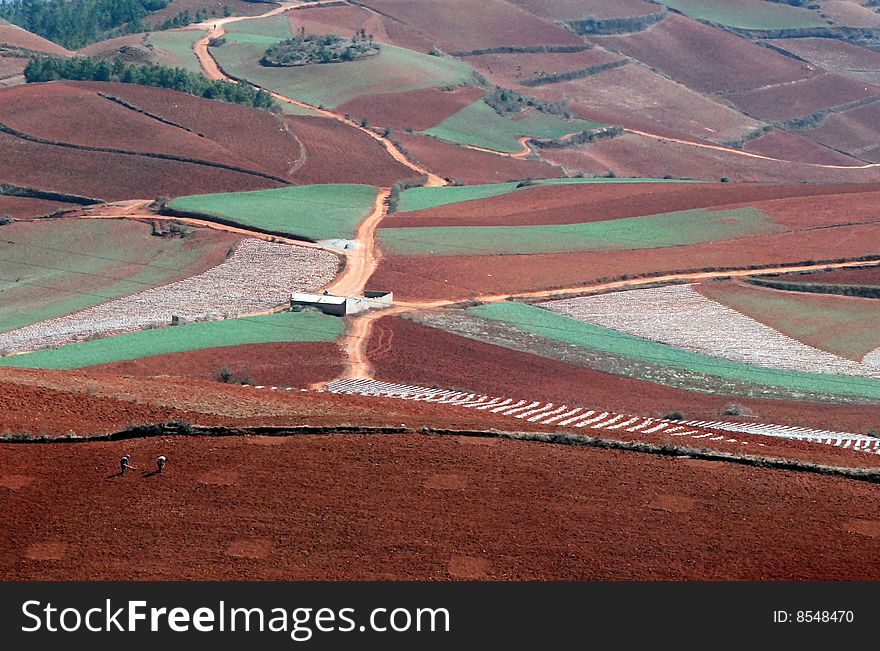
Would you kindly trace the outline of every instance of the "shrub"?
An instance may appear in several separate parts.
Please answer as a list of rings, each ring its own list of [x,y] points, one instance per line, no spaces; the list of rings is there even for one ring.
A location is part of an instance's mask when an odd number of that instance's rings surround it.
[[[669,420],[682,420],[685,418],[684,414],[680,411],[673,411],[663,416],[664,419]]]
[[[7,214],[6,214],[1,217],[0,218],[0,226],[6,225],[12,223],[13,219],[11,215]]]

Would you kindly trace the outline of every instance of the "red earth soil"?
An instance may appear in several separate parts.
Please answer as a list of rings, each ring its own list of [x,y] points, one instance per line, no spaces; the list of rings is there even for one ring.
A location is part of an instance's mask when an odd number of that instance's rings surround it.
[[[585,78],[551,84],[530,89],[530,94],[547,101],[556,101],[567,98],[572,111],[588,119],[666,135],[710,140],[720,142],[738,138],[761,124],[716,99],[691,90],[681,84],[652,71],[642,64],[634,62],[627,65],[602,72]]]
[[[176,376],[218,381],[222,371],[227,370],[232,374],[230,382],[245,382],[256,385],[287,387],[307,387],[314,383],[332,380],[340,375],[344,368],[344,357],[338,343],[281,343],[232,346],[152,356],[140,359],[116,362],[89,367],[93,371],[138,377],[143,376]]]
[[[187,11],[193,18],[199,10],[205,10],[209,16],[222,17],[226,6],[233,16],[246,15],[260,15],[274,8],[277,4],[264,2],[255,2],[247,0],[171,0],[166,7],[155,12],[151,12],[145,19],[148,24],[157,25],[175,17],[182,12]]]
[[[834,24],[852,27],[880,27],[880,17],[873,8],[862,6],[861,2],[849,0],[824,0],[821,4],[821,10]]]
[[[300,162],[303,155],[302,146],[297,136],[289,131],[284,121],[270,112],[222,102],[200,98],[174,91],[131,84],[112,84],[92,82],[89,87],[120,98],[140,108],[188,128],[233,152],[238,156],[270,170],[278,176],[286,177]]]
[[[850,405],[750,398],[696,392],[616,375],[478,341],[416,323],[400,317],[384,317],[379,321],[370,341],[371,355],[377,378],[392,382],[430,386],[448,386],[489,395],[544,401],[650,417],[661,417],[679,410],[689,419],[761,422],[860,432],[880,417],[880,405]],[[818,444],[745,435],[750,442],[762,442],[761,454],[810,459],[836,465],[854,463],[880,467],[880,459],[873,455]],[[595,434],[619,438],[659,441],[663,438],[616,431]],[[734,403],[752,415],[748,418],[725,416],[723,411]],[[386,343],[378,353],[380,338]],[[729,443],[719,448],[730,451]]]
[[[7,214],[19,219],[23,219],[36,217],[51,213],[57,210],[74,209],[81,207],[78,205],[46,200],[0,195],[0,216]]]
[[[472,184],[503,182],[514,179],[537,178],[552,178],[564,176],[561,170],[541,161],[509,157],[470,149],[428,137],[404,133],[394,134],[411,155],[418,161],[440,176],[457,180],[463,183]]]
[[[776,221],[794,230],[820,228],[837,225],[857,224],[865,222],[880,223],[878,212],[880,205],[880,192],[876,186],[868,185],[841,186],[841,188],[848,187],[854,191],[846,196],[827,195],[808,197],[787,198],[763,202],[756,204]]]
[[[871,161],[880,161],[880,135],[878,131],[880,123],[880,101],[869,105],[848,111],[831,115],[817,128],[804,131],[804,136],[833,148],[845,151],[857,157]]]
[[[670,273],[691,270],[736,267],[755,265],[771,267],[778,264],[877,255],[876,242],[880,234],[880,224],[864,225],[789,232],[740,238],[728,241],[646,250],[487,256],[391,256],[383,258],[376,273],[368,282],[368,289],[393,288],[398,299],[468,299],[488,293],[516,294],[531,290],[572,287],[626,275],[637,276],[654,272]]]
[[[696,90],[706,92],[729,92],[802,79],[814,73],[811,66],[755,44],[722,28],[707,25],[680,15],[671,14],[666,19],[644,31],[626,35],[594,37],[590,41],[635,58]],[[737,65],[730,65],[730,61],[736,61]]]
[[[0,178],[14,184],[109,200],[120,200],[217,192],[227,192],[278,187],[282,184],[263,177],[203,165],[129,155],[85,151],[30,142],[5,134],[0,134],[0,146],[4,154],[0,159]]]
[[[445,205],[418,211],[396,213],[393,218],[382,222],[381,228],[403,227],[480,226],[566,224],[634,217],[699,208],[717,207],[791,197],[808,197],[812,195],[830,195],[824,203],[821,224],[849,221],[849,208],[840,205],[839,194],[859,193],[858,199],[865,201],[876,211],[880,198],[865,191],[880,192],[880,185],[799,185],[707,183],[703,184],[673,183],[590,183],[529,187],[496,197]],[[813,203],[806,199],[793,199],[792,203],[805,202],[805,208],[814,208]]]
[[[764,160],[733,153],[654,139],[634,134],[625,135],[571,148],[542,150],[543,157],[564,167],[569,173],[580,172],[599,174],[612,170],[621,176],[662,177],[667,174],[679,178],[687,178],[716,180],[726,177],[736,181],[773,182],[864,182],[880,180],[880,169],[832,169],[782,161]]]
[[[390,93],[375,95],[362,96],[336,107],[335,112],[350,115],[357,120],[367,119],[370,124],[401,130],[407,129],[421,131],[436,125],[465,107],[480,99],[486,93],[483,89],[472,87],[458,87],[452,90],[445,91],[438,88],[431,88],[399,93]]]
[[[853,166],[861,164],[861,161],[801,136],[791,132],[774,129],[766,134],[747,143],[743,148],[746,151],[752,152],[775,158],[810,163]]]
[[[188,62],[183,57],[168,50],[157,47],[154,42],[146,43],[150,33],[141,33],[122,36],[92,44],[77,51],[77,54],[102,59],[112,59],[119,58],[132,63],[154,63],[174,67],[186,67]],[[124,48],[124,52],[120,52]]]
[[[0,80],[16,76],[22,74],[29,60],[27,58],[15,57],[0,57]]]
[[[174,437],[78,445],[49,444],[1,446],[0,523],[7,534],[0,541],[0,576],[6,580],[85,579],[93,580],[206,579],[248,580],[387,579],[605,580],[648,579],[880,579],[880,522],[875,487],[865,482],[700,460],[548,444],[445,436],[336,436],[185,438]],[[130,453],[137,470],[115,477],[120,455]],[[149,475],[158,454],[169,457],[163,474]]]
[[[532,12],[541,17],[553,20],[567,21],[583,19],[590,16],[600,18],[611,18],[647,15],[658,11],[656,4],[641,0],[509,0],[511,4],[519,6]]]
[[[870,49],[835,39],[827,38],[800,38],[773,41],[773,44],[824,68],[829,71],[844,75],[859,73],[865,75],[880,72],[880,54]]]
[[[433,40],[440,49],[447,52],[502,46],[559,45],[575,45],[583,42],[577,35],[549,21],[544,21],[501,0],[447,0],[441,3],[427,3],[416,0],[365,0],[362,4],[383,14],[398,20],[413,30]]]
[[[381,186],[390,186],[397,180],[414,178],[418,173],[394,160],[381,144],[366,134],[339,121],[323,117],[303,116],[288,116],[286,120],[289,127],[301,141],[306,152],[305,163],[292,173],[295,180],[305,184],[318,183],[363,183]]]
[[[880,267],[871,267],[831,270],[807,274],[794,274],[776,277],[773,279],[787,282],[808,283],[819,283],[880,286]]]
[[[787,120],[805,116],[829,107],[838,106],[869,97],[880,95],[880,86],[875,86],[834,74],[826,74],[798,82],[740,93],[731,94],[727,98],[749,115],[766,120]]]
[[[0,91],[0,122],[26,134],[50,140],[87,146],[112,148],[127,151],[169,154],[200,160],[206,160],[268,173],[272,170],[237,155],[233,151],[195,133],[167,124],[98,95],[93,89],[63,82],[46,84],[29,84]],[[294,161],[288,161],[285,172]]]
[[[0,19],[0,45],[6,45],[27,50],[52,54],[70,54],[70,52],[61,46],[54,43],[12,24]]]
[[[599,48],[592,48],[581,52],[567,53],[517,53],[489,54],[467,57],[463,59],[495,83],[506,86],[516,85],[524,80],[538,77],[542,75],[561,73],[621,60],[621,57]]]

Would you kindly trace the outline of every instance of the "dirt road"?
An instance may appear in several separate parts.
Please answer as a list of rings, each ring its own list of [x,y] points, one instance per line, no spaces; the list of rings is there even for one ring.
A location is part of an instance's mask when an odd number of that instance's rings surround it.
[[[342,273],[326,288],[334,294],[347,296],[361,295],[366,284],[377,268],[381,253],[375,242],[375,231],[379,223],[387,213],[390,194],[390,189],[382,188],[377,194],[373,211],[362,221],[357,230],[356,236],[357,248],[345,251],[346,259],[346,266]]]

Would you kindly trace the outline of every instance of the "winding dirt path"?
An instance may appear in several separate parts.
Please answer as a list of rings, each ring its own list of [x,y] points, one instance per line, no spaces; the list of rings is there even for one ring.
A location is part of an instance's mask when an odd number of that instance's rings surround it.
[[[390,189],[382,187],[377,194],[373,210],[359,225],[356,235],[357,248],[345,251],[345,256],[347,261],[345,270],[326,288],[334,294],[346,296],[353,296],[362,294],[366,283],[375,271],[381,258],[381,253],[375,242],[375,231],[379,223],[387,215]]]

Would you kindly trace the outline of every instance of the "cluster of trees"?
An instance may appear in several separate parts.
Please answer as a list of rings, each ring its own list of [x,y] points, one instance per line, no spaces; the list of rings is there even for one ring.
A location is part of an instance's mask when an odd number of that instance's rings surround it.
[[[545,113],[568,119],[573,117],[564,100],[560,100],[550,103],[522,94],[517,91],[496,86],[483,98],[486,103],[502,116],[516,115],[528,108],[533,108]]]
[[[260,62],[263,66],[297,66],[315,63],[330,63],[350,61],[376,54],[380,51],[374,43],[372,34],[367,34],[363,28],[348,40],[336,35],[307,35],[302,27],[299,35],[281,42],[269,48]]]
[[[88,44],[113,35],[146,31],[151,28],[142,21],[149,13],[164,8],[169,4],[169,0],[6,0],[0,3],[0,16],[10,22],[70,49],[78,49]]]
[[[30,60],[24,72],[27,83],[66,79],[128,83],[167,88],[206,98],[271,110],[277,106],[270,94],[247,84],[212,80],[200,74],[189,72],[184,69],[153,64],[127,64],[118,59],[112,62],[83,57],[60,58],[37,57]]]

